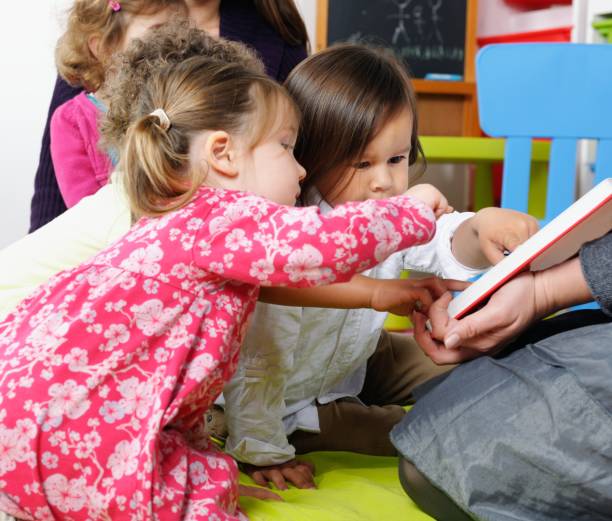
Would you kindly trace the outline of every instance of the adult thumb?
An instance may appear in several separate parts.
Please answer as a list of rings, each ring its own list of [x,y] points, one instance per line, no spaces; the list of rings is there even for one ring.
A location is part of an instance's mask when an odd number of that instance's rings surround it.
[[[461,346],[467,341],[476,337],[480,336],[482,332],[478,322],[473,316],[469,316],[457,322],[450,330],[446,332],[444,339],[444,344],[447,349],[455,349]]]

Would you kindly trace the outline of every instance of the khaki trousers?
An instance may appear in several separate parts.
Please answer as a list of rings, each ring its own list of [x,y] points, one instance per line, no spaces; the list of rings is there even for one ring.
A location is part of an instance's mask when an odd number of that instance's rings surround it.
[[[299,454],[315,451],[350,451],[364,454],[394,456],[398,454],[389,439],[389,433],[393,426],[401,420],[405,413],[404,406],[414,403],[412,392],[414,388],[432,378],[450,370],[454,366],[437,366],[423,353],[411,334],[382,332],[375,353],[368,360],[364,386],[358,398],[343,398],[327,404],[317,405],[321,433],[297,431],[289,436],[289,440]]]

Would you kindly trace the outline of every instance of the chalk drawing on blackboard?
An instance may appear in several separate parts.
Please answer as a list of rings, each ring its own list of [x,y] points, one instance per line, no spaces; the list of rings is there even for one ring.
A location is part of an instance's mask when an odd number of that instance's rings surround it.
[[[328,43],[339,41],[364,42],[392,47],[400,57],[404,59],[415,76],[421,78],[430,73],[462,75],[464,65],[466,17],[467,0],[328,0]]]
[[[462,46],[446,45],[441,28],[443,21],[439,11],[443,8],[443,0],[427,0],[426,7],[422,2],[415,4],[410,11],[406,12],[406,9],[414,0],[390,0],[398,9],[397,13],[388,17],[399,19],[390,42],[399,50],[399,54],[406,59],[439,60],[447,60],[462,62],[464,58],[464,50]],[[411,26],[419,37],[416,42],[412,43],[405,27],[405,21],[411,21]],[[404,35],[405,45],[398,45],[399,34]]]
[[[431,8],[432,29],[434,36],[433,40],[439,45],[444,46],[444,41],[440,30],[440,26],[441,18],[438,13],[442,6],[444,0],[434,0],[433,4],[432,0],[428,0],[429,4]]]
[[[397,19],[397,24],[394,29],[394,32],[391,38],[391,41],[394,46],[398,44],[398,42],[401,36],[406,44],[410,44],[411,40],[404,22],[410,20],[411,18],[410,14],[406,12],[406,8],[411,4],[413,0],[391,0],[398,10],[396,14],[387,16],[392,19]]]

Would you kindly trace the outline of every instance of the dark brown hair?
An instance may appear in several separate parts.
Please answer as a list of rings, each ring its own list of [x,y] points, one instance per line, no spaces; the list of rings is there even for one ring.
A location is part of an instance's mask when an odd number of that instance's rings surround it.
[[[309,44],[306,28],[303,20],[293,0],[254,0],[255,6],[269,24],[277,31],[284,41],[293,46],[301,45],[309,49]]]
[[[177,63],[172,63],[154,72],[141,91],[136,103],[135,119],[128,129],[120,161],[120,169],[133,214],[137,217],[144,215],[160,215],[186,205],[206,176],[206,171],[193,169],[189,162],[191,141],[200,133],[207,130],[224,130],[232,135],[249,136],[248,146],[254,146],[268,134],[282,111],[293,110],[298,121],[298,110],[284,88],[264,74],[254,72],[238,63],[229,63],[213,58],[196,56]],[[169,117],[170,127],[165,128],[161,119],[150,113],[161,108]]]
[[[413,118],[409,164],[413,166],[423,154],[418,138],[418,121],[415,95],[405,65],[388,49],[358,44],[339,44],[311,56],[298,65],[290,74],[285,83],[288,90],[298,105],[302,114],[302,120],[295,152],[296,158],[306,170],[306,176],[302,184],[302,194],[307,194],[310,187],[317,185],[319,180],[330,175],[337,177],[334,189],[348,180],[342,178],[343,171],[362,155],[367,146],[387,122],[405,108],[411,111]]]
[[[173,63],[178,63],[195,56],[214,58],[223,62],[239,64],[253,72],[264,74],[264,66],[254,52],[241,43],[211,37],[205,31],[195,28],[187,18],[177,18],[160,27],[149,30],[141,39],[134,39],[124,52],[116,55],[112,64],[107,80],[102,88],[102,96],[109,101],[109,109],[101,123],[101,141],[100,145],[102,149],[119,151],[130,123],[136,119],[137,103],[141,90],[156,70]]]
[[[60,76],[73,86],[80,86],[91,92],[96,91],[104,81],[106,67],[112,55],[122,42],[129,24],[130,16],[138,14],[152,14],[174,5],[177,9],[184,9],[183,1],[176,0],[121,0],[121,10],[114,11],[107,0],[76,0],[69,11],[66,30],[58,41],[55,52],[57,68]],[[89,39],[95,36],[99,37],[98,57],[94,56],[89,47]]]

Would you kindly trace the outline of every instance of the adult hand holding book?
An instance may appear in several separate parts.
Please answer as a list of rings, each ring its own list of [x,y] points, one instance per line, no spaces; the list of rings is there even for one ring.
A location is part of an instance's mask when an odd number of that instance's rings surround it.
[[[427,354],[438,364],[458,363],[501,348],[533,322],[551,313],[593,299],[577,257],[572,258],[584,243],[609,234],[612,229],[612,179],[607,179],[594,188],[488,272],[455,299],[448,293],[430,306],[429,315],[430,328],[426,327],[427,317],[416,312],[414,318],[415,338]],[[602,263],[612,263],[610,259],[602,259]]]
[[[485,306],[459,320],[449,317],[448,306],[452,296],[448,293],[431,305],[429,312],[431,331],[425,325],[427,318],[421,314],[415,314],[413,318],[415,338],[423,350],[438,364],[451,364],[463,362],[485,354],[492,354],[499,350],[534,322],[560,309],[590,301],[592,296],[581,269],[579,259],[577,257],[544,271],[534,272],[529,271],[519,274],[494,293]]]

